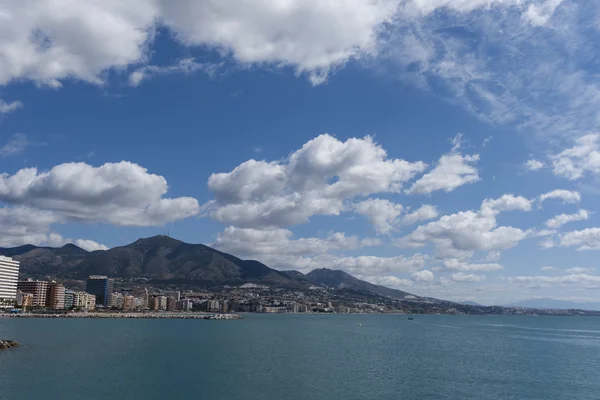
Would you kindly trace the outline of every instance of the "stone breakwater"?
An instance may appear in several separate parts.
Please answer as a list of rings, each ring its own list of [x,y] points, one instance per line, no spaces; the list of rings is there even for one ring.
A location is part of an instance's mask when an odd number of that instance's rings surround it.
[[[208,314],[186,313],[113,313],[107,312],[95,313],[91,312],[89,313],[76,313],[54,314],[33,313],[11,314],[0,314],[0,317],[13,318],[110,318],[133,319],[193,319],[216,320],[225,320],[242,319],[242,316],[235,314]]]
[[[15,341],[9,340],[0,340],[0,350],[3,350],[11,348],[18,347],[19,345],[19,343]]]

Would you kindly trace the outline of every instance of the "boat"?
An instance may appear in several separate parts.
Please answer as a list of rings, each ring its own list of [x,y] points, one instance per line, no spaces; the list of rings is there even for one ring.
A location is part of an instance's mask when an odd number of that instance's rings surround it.
[[[410,313],[408,319],[409,320],[413,320],[414,319],[412,315],[412,313]]]

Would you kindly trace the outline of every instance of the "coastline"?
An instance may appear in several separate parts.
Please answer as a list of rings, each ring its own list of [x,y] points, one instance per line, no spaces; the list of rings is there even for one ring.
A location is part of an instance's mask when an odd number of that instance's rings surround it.
[[[243,319],[243,316],[236,314],[217,314],[195,313],[156,313],[152,312],[128,313],[96,312],[89,312],[85,313],[67,313],[61,314],[37,313],[0,314],[0,318],[88,318],[133,319],[192,319],[215,320],[226,320]]]

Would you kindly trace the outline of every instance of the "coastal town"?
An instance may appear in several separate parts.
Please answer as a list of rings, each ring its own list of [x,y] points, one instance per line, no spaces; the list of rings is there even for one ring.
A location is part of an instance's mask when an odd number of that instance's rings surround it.
[[[320,286],[311,286],[307,289],[273,287],[251,283],[208,288],[175,287],[155,284],[145,279],[112,278],[104,275],[91,275],[85,281],[71,280],[61,282],[50,280],[19,279],[19,262],[9,257],[0,256],[0,315],[24,318],[38,317],[135,318],[189,318],[212,319],[238,319],[237,313],[328,313],[332,314],[371,313],[505,315],[579,315],[600,316],[600,312],[579,310],[549,310],[509,307],[469,305],[429,298],[406,295],[403,299],[389,296],[379,296],[354,290],[333,290]]]

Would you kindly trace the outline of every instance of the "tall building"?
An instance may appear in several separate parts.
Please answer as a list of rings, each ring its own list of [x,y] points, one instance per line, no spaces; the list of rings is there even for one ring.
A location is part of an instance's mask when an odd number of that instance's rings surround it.
[[[38,281],[30,279],[25,280],[17,282],[17,289],[25,293],[29,293],[33,295],[33,300],[32,307],[45,307],[47,300],[48,282],[42,281]]]
[[[46,306],[52,309],[65,309],[65,287],[53,281],[48,284],[47,295]]]
[[[66,290],[65,293],[64,308],[68,310],[73,309],[75,304],[75,298],[76,292],[71,290]]]
[[[113,281],[106,276],[93,275],[88,277],[86,285],[86,292],[92,294],[96,296],[96,305],[102,305],[106,307],[111,307],[111,296],[113,289]]]
[[[13,306],[16,299],[17,285],[19,270],[19,262],[9,257],[0,256],[0,308]]]

